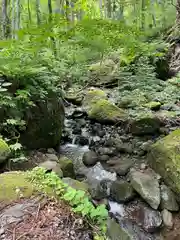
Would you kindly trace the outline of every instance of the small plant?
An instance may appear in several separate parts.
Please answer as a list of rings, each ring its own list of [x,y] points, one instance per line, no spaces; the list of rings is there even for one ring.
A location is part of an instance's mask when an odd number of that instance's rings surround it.
[[[106,221],[108,216],[108,212],[105,206],[106,205],[100,205],[97,207],[94,206],[87,196],[87,194],[85,191],[77,190],[71,187],[70,187],[61,180],[54,172],[48,173],[46,173],[46,170],[42,168],[37,167],[30,171],[28,175],[30,180],[36,185],[38,189],[47,193],[50,189],[53,189],[53,192],[58,199],[64,200],[68,202],[72,208],[73,211],[79,214],[80,214],[87,219],[91,226],[96,226],[98,227],[94,227],[96,233],[98,234],[99,238],[96,237],[95,239],[105,239],[103,236],[105,234],[106,230]],[[101,236],[103,237],[101,238],[99,237]]]

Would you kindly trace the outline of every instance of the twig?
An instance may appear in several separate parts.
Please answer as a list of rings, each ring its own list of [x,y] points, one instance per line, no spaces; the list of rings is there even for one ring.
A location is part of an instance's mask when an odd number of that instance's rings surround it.
[[[35,219],[37,220],[39,215],[40,207],[41,209],[41,205],[40,202],[38,208]]]
[[[16,240],[16,227],[14,227],[13,232],[13,240]]]
[[[14,240],[19,240],[23,237],[29,234],[33,229],[33,226],[29,231],[24,233]]]

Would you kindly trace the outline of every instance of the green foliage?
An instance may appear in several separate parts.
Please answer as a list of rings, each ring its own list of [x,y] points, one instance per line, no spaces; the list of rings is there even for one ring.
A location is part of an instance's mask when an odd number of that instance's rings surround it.
[[[97,207],[94,206],[87,196],[85,192],[81,190],[77,190],[71,187],[70,187],[61,180],[54,172],[48,173],[46,173],[46,170],[42,168],[37,167],[30,171],[29,174],[29,178],[38,188],[38,189],[42,190],[47,193],[52,188],[53,192],[57,198],[67,201],[71,206],[73,211],[85,217],[90,224],[97,227],[98,228],[94,227],[97,234],[100,230],[100,235],[104,234],[106,230],[106,220],[108,216],[108,212],[106,209],[105,205],[100,205]]]

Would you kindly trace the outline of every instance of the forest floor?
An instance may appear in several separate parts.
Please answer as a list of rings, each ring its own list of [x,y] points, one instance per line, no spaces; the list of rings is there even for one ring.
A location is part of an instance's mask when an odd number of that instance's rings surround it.
[[[92,229],[90,229],[89,225],[79,216],[73,213],[69,206],[62,202],[58,202],[53,199],[44,198],[39,199],[35,198],[23,199],[19,199],[18,201],[14,201],[9,204],[1,203],[0,213],[0,239],[3,240],[56,240],[62,239],[63,240],[89,240],[93,239]]]

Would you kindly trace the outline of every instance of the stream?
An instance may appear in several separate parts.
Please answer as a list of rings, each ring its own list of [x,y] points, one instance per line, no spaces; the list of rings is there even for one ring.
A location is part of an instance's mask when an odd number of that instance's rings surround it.
[[[118,224],[119,228],[121,231],[116,234],[116,230],[114,230],[113,236],[111,235],[112,240],[124,240],[128,239],[133,240],[154,240],[163,239],[160,235],[160,230],[162,223],[161,213],[157,210],[152,209],[137,193],[128,192],[127,188],[123,189],[122,197],[121,201],[116,202],[116,196],[113,196],[110,189],[113,182],[120,181],[125,184],[129,184],[129,174],[130,168],[135,168],[142,172],[147,168],[146,161],[145,162],[147,147],[159,136],[154,136],[134,137],[130,134],[126,133],[122,127],[101,124],[88,119],[86,114],[80,106],[70,105],[66,109],[65,129],[63,135],[62,144],[59,150],[60,154],[73,160],[75,170],[76,178],[89,184],[91,195],[96,203],[104,201],[106,203],[109,214]],[[83,162],[83,156],[87,153],[93,151],[96,155],[97,159],[96,163],[89,164],[89,166],[85,166]],[[160,177],[153,172],[154,176]],[[117,239],[117,235],[121,234]]]

